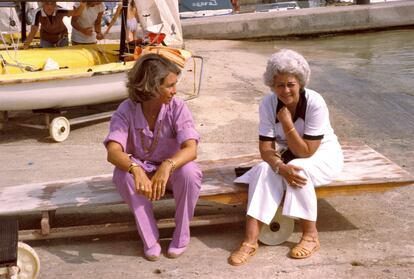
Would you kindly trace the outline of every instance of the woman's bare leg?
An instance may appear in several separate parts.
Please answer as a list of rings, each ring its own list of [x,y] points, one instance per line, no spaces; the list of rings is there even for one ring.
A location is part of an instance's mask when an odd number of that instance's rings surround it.
[[[246,221],[246,229],[244,241],[250,244],[255,245],[258,241],[258,239],[262,223],[256,219],[250,216],[247,216]],[[248,252],[252,250],[252,248],[245,246],[240,247],[244,251]]]
[[[304,235],[308,235],[313,237],[317,237],[318,235],[317,229],[316,227],[316,223],[315,221],[311,221],[302,219],[302,225],[303,233]]]
[[[318,238],[318,232],[316,226],[316,222],[302,219],[301,221],[302,221],[303,236],[309,236],[314,238]],[[301,241],[301,246],[308,250],[309,251],[313,250],[318,244],[317,242],[307,241]]]
[[[127,33],[127,40],[128,42],[132,42],[134,40],[134,36],[133,32],[129,31]]]

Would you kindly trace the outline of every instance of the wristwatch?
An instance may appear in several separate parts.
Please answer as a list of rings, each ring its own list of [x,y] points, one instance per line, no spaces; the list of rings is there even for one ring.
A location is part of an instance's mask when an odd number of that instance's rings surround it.
[[[132,161],[128,168],[128,173],[132,174],[132,169],[136,167],[140,167],[139,166],[137,163],[133,162]]]
[[[281,162],[280,161],[275,165],[274,169],[273,169],[276,174],[279,174],[279,171]]]

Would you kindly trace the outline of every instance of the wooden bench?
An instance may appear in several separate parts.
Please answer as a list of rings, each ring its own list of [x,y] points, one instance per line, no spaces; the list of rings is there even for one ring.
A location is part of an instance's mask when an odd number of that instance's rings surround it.
[[[19,231],[19,240],[26,240],[117,233],[137,230],[134,223],[116,223],[58,228],[52,228],[50,220],[58,209],[78,207],[92,207],[124,203],[111,181],[112,173],[98,176],[84,177],[67,180],[12,186],[1,188],[0,197],[0,215],[22,215],[35,212],[41,212],[42,216],[39,229]],[[394,163],[366,145],[355,143],[343,144],[345,163],[343,172],[335,181],[328,185],[316,188],[317,196],[323,198],[331,196],[363,194],[370,192],[380,192],[414,183],[414,177]],[[235,167],[244,166],[251,166],[260,161],[260,157],[256,155],[246,155],[218,160],[208,160],[199,162],[204,174],[200,199],[225,204],[238,204],[247,202],[248,185],[232,183],[235,177]],[[221,214],[219,215],[195,216],[191,225],[201,225],[237,222],[244,220],[244,215]],[[162,228],[175,226],[173,219],[158,220],[158,226]]]

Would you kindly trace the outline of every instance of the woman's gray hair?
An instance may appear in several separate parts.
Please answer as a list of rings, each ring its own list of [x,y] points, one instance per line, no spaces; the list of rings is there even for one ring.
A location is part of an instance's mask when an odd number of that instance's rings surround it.
[[[160,88],[168,74],[172,73],[179,75],[181,72],[180,68],[175,64],[169,60],[157,54],[147,54],[141,56],[136,62],[135,64],[128,74],[127,88],[129,97],[132,101],[140,103],[156,98],[160,96]]]
[[[266,85],[273,89],[274,85],[274,78],[280,74],[287,74],[296,76],[298,78],[301,88],[303,88],[308,84],[310,77],[310,73],[311,73],[309,65],[305,58],[300,54],[292,50],[286,49],[281,49],[281,50],[273,54],[268,61],[267,64],[266,70],[263,76],[265,85]]]

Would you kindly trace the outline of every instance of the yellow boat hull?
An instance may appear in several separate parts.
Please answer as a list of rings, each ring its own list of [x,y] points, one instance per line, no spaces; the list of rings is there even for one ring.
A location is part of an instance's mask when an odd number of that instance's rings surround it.
[[[12,51],[0,51],[0,111],[25,110],[57,108],[104,103],[121,100],[127,98],[127,91],[125,87],[127,71],[133,67],[135,61],[125,62],[119,62],[119,44],[101,45],[73,46],[65,48],[35,49]],[[178,55],[180,56],[176,63],[181,66],[192,55],[188,51],[180,50]],[[58,69],[50,70],[43,70],[48,59],[52,59],[58,66]],[[143,53],[161,51],[153,47],[143,50]],[[176,52],[168,50],[166,54],[171,55]]]
[[[2,61],[0,71],[0,111],[57,108],[104,103],[125,99],[127,95],[125,87],[126,72],[133,67],[134,62],[118,62],[119,58],[118,50],[120,45],[101,45],[73,46],[65,48],[41,49],[33,49],[14,51],[0,51]],[[42,70],[48,58],[56,62],[60,69],[53,70]]]
[[[43,71],[47,61],[51,59],[53,61],[58,65],[59,69],[72,69],[78,72],[78,68],[88,67],[106,64],[116,62],[119,60],[119,45],[113,44],[109,45],[100,45],[74,46],[63,48],[44,48],[21,50],[6,50],[0,51],[0,81],[8,76],[8,80],[12,75],[35,71]],[[54,75],[54,72],[50,73],[44,70],[44,75]]]

